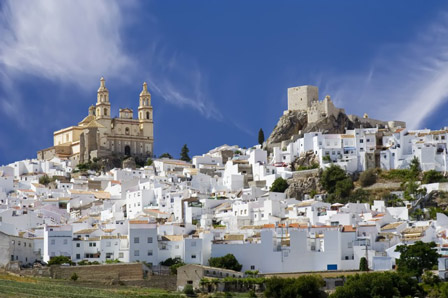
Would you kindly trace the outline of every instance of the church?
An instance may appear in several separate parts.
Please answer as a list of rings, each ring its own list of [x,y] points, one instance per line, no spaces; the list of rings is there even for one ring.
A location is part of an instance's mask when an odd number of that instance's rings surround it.
[[[71,160],[73,165],[86,162],[94,158],[99,158],[108,156],[113,154],[125,156],[132,156],[147,157],[153,155],[153,145],[154,141],[153,130],[153,109],[151,105],[151,94],[149,93],[147,82],[143,83],[143,88],[139,97],[138,118],[134,120],[133,110],[129,108],[119,109],[119,118],[111,118],[111,105],[109,99],[109,92],[105,84],[105,79],[101,77],[100,86],[97,92],[97,101],[95,106],[91,106],[88,111],[88,116],[75,126],[71,126],[54,132],[53,137],[54,143],[52,147],[38,151],[37,155],[38,159],[45,160],[49,160],[55,157]]]

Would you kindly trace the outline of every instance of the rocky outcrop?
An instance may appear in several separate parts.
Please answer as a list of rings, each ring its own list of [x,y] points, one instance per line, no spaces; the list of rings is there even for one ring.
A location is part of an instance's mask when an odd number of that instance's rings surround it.
[[[136,161],[134,157],[129,157],[125,159],[124,159],[122,163],[122,167],[123,169],[127,168],[134,169],[136,168]]]
[[[294,169],[307,168],[312,167],[316,165],[319,165],[319,160],[317,155],[315,155],[313,151],[309,151],[304,153],[303,153],[298,157],[296,158],[292,164],[292,165]]]
[[[363,127],[365,128],[372,127],[376,127],[376,122],[371,121],[372,123],[369,122],[370,119],[365,119],[361,122],[358,118],[354,118],[354,122],[344,113],[340,112],[336,117],[333,115],[323,118],[316,122],[308,123],[307,114],[305,111],[287,111],[280,119],[266,142],[268,150],[273,144],[277,144],[283,141],[290,141],[302,137],[304,133],[313,132],[321,132],[325,134],[338,133],[344,133],[346,129],[351,129]]]
[[[305,170],[303,174],[299,172],[292,178],[288,180],[289,187],[285,191],[287,198],[295,198],[299,200],[303,198],[304,194],[309,194],[313,192],[320,193],[322,189],[319,178],[319,170],[315,169],[317,170],[306,171]]]
[[[281,117],[267,141],[267,144],[279,143],[285,140],[290,140],[294,136],[299,134],[307,124],[307,116],[306,112],[300,111],[289,111]]]

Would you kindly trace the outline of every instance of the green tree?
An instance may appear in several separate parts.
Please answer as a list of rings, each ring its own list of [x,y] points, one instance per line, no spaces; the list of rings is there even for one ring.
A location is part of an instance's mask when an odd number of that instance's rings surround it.
[[[421,169],[419,160],[417,156],[413,156],[415,157],[411,160],[410,167],[411,174],[414,179],[417,179],[420,173],[421,173]]]
[[[357,274],[348,276],[343,286],[337,287],[334,293],[329,297],[336,298],[345,298],[349,297],[364,298],[375,298],[383,297],[387,298],[398,297],[411,297],[420,296],[422,292],[417,280],[405,274],[399,274],[395,272],[374,272],[367,274]]]
[[[148,158],[145,165],[147,166],[151,166],[153,164],[153,160],[150,158]]]
[[[398,271],[408,273],[416,277],[420,277],[425,269],[431,269],[438,261],[439,255],[435,249],[436,245],[434,242],[426,243],[421,241],[417,241],[412,245],[403,245],[397,246],[395,251],[400,253],[400,258],[396,260]]]
[[[222,268],[236,271],[240,271],[242,268],[242,266],[238,261],[233,254],[228,254],[222,257],[213,257],[209,259],[209,265],[212,267]]]
[[[47,186],[51,181],[51,180],[47,174],[45,174],[39,178],[39,184],[41,184]]]
[[[369,271],[367,259],[364,257],[363,256],[360,260],[359,269],[361,271]]]
[[[442,182],[447,182],[448,180],[443,174],[435,170],[430,170],[423,173],[422,184],[426,184]]]
[[[187,144],[184,144],[181,150],[180,156],[180,160],[187,161],[185,162],[190,162],[191,160],[191,158],[189,156],[189,150],[187,146]]]
[[[286,180],[281,177],[277,178],[276,179],[272,184],[270,188],[270,191],[273,192],[277,192],[284,193],[285,191],[288,187],[289,186]]]
[[[162,153],[159,157],[160,158],[165,158],[172,159],[172,156],[168,153],[164,152],[166,153]]]
[[[258,142],[260,145],[264,145],[263,144],[265,140],[265,138],[263,130],[260,128],[258,135]]]
[[[169,267],[170,268],[170,272],[172,275],[176,275],[177,273],[178,268],[183,266],[186,265],[184,262],[182,262],[174,264]]]
[[[276,298],[304,297],[315,297],[317,298],[322,297],[326,297],[326,295],[322,288],[324,285],[324,281],[322,277],[318,275],[304,275],[297,278],[286,278],[274,277],[266,279],[265,284],[265,297]]]
[[[360,174],[359,181],[362,187],[367,187],[372,185],[376,183],[377,178],[375,169],[368,169]]]
[[[349,184],[349,190],[353,189],[353,184],[351,178],[347,175],[345,171],[337,165],[332,164],[332,165],[323,171],[321,175],[321,182],[322,186],[329,194],[333,194],[337,192],[346,194],[347,190],[344,188]],[[339,189],[342,187],[344,189]]]
[[[169,267],[176,264],[182,263],[182,259],[178,257],[174,258],[169,258],[161,262],[160,261],[160,265]]]

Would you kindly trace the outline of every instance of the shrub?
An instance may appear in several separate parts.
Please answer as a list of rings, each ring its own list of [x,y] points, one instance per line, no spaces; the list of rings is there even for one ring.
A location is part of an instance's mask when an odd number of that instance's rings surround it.
[[[51,265],[55,265],[68,264],[72,265],[74,263],[71,260],[71,258],[66,256],[55,256],[50,259],[48,263],[49,267]]]
[[[170,272],[172,275],[176,275],[177,273],[177,269],[180,267],[185,265],[185,263],[181,262],[170,266]]]
[[[359,180],[362,187],[367,187],[372,185],[376,183],[377,178],[375,169],[370,169],[361,173]]]
[[[222,257],[213,257],[209,259],[209,265],[213,267],[228,269],[236,271],[240,271],[242,268],[242,266],[238,261],[233,254],[228,254]]]
[[[79,277],[78,276],[76,272],[75,272],[71,275],[70,279],[73,281],[77,281]]]
[[[447,182],[448,180],[448,179],[444,177],[442,173],[439,172],[434,170],[430,170],[423,173],[422,184],[426,184],[442,182]]]
[[[117,259],[112,259],[114,260],[106,260],[105,263],[108,264],[121,263],[121,261]]]
[[[160,265],[167,266],[169,267],[176,264],[181,263],[182,263],[182,259],[177,257],[175,258],[169,258],[161,262],[160,261]]]
[[[45,174],[39,178],[39,184],[45,185],[46,186],[52,181],[47,174]]]
[[[184,288],[183,293],[189,297],[197,296],[196,295],[194,291],[193,286],[189,284],[187,284]]]
[[[286,180],[281,177],[279,177],[273,182],[270,188],[270,191],[273,192],[277,192],[284,193],[287,188],[288,188],[288,184]]]
[[[321,175],[321,181],[322,187],[326,190],[328,194],[333,195],[338,199],[349,196],[351,191],[353,188],[353,183],[351,179],[344,170],[337,165],[332,164],[332,165],[323,171]]]
[[[165,158],[172,159],[172,156],[168,153],[163,153],[158,157],[161,158]]]

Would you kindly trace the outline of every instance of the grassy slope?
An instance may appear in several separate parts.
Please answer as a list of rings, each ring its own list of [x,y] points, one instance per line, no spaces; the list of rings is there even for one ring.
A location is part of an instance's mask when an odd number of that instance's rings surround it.
[[[39,278],[19,277],[6,274],[0,274],[0,297],[106,297],[110,298],[117,297],[184,297],[184,295],[180,295],[163,290],[121,286],[105,286],[101,288],[75,282],[71,282],[58,280],[53,280],[45,278]]]

